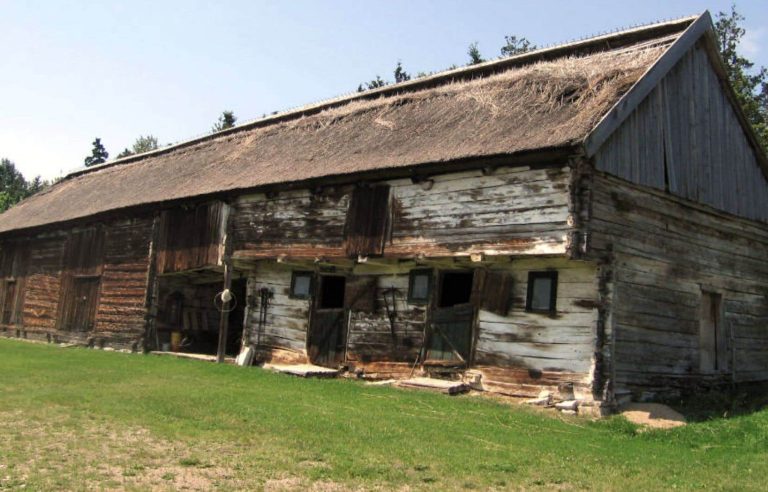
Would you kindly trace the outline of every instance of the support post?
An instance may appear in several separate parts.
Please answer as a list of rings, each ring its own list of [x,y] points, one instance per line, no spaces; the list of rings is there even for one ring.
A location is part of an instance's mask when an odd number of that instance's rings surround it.
[[[219,335],[217,357],[217,363],[223,363],[225,359],[226,346],[227,342],[228,322],[230,301],[226,301],[222,295],[222,304],[219,325]],[[224,291],[231,289],[231,270],[229,261],[224,261]]]

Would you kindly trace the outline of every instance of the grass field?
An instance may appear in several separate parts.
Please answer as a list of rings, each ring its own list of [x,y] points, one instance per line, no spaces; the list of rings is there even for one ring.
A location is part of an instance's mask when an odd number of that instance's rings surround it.
[[[645,490],[709,488],[737,490],[768,488],[768,411],[698,423],[674,430],[643,432],[619,417],[595,422],[580,418],[565,418],[476,396],[455,397],[367,385],[350,380],[305,380],[263,371],[184,360],[50,346],[0,339],[0,489],[166,489],[367,490],[552,489]]]

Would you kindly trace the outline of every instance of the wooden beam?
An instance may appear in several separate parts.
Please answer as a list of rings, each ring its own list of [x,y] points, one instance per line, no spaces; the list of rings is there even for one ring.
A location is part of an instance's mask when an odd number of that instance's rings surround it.
[[[710,13],[706,11],[696,19],[664,53],[638,80],[622,98],[618,101],[589,134],[584,141],[584,147],[587,157],[592,158],[606,141],[659,83],[662,79],[695,44],[705,33],[713,29]]]

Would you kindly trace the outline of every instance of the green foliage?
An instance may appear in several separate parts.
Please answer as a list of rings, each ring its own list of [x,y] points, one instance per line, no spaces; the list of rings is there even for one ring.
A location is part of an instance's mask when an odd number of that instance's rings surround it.
[[[719,12],[715,26],[720,52],[724,61],[730,81],[747,118],[753,127],[764,149],[768,149],[768,71],[765,67],[755,68],[754,63],[741,55],[738,50],[739,46],[746,31],[740,24],[746,19],[736,11],[735,5],[732,5],[730,12]]]
[[[0,212],[4,211],[25,198],[43,189],[47,184],[40,176],[34,177],[31,181],[27,181],[23,176],[16,168],[14,163],[5,157],[0,160]]]
[[[109,155],[104,146],[101,142],[101,139],[97,137],[92,144],[92,148],[91,155],[85,158],[84,163],[85,167],[89,167],[104,163],[108,159]]]
[[[356,92],[362,92],[368,90],[379,88],[388,85],[388,82],[384,80],[378,75],[376,75],[376,78],[368,82],[359,85]]]
[[[219,117],[218,121],[212,128],[212,132],[217,132],[225,130],[234,127],[236,123],[237,119],[233,111],[225,110]]]
[[[477,42],[474,42],[469,45],[467,53],[470,59],[469,65],[473,65],[481,63],[485,61],[482,56],[479,50]]]
[[[411,76],[403,69],[401,61],[398,61],[394,71],[394,78],[396,83],[407,81],[411,79]]]
[[[532,44],[527,38],[523,37],[518,38],[518,37],[514,35],[505,36],[505,45],[500,49],[502,57],[507,57],[528,52],[537,49],[536,45]]]
[[[139,136],[130,149],[126,148],[116,158],[121,158],[154,150],[159,149],[158,140],[154,135],[148,135],[146,136]]]

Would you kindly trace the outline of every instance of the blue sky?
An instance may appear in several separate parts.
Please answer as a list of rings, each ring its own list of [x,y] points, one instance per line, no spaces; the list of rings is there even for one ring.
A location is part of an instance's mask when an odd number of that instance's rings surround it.
[[[80,167],[94,137],[100,136],[113,157],[142,134],[152,134],[165,144],[207,133],[223,109],[232,109],[242,122],[275,111],[354,91],[358,84],[379,74],[388,80],[398,59],[409,72],[434,71],[467,62],[467,45],[476,41],[485,57],[496,57],[506,34],[524,36],[540,45],[558,43],[624,27],[699,13],[708,9],[714,14],[729,7],[730,1],[676,1],[646,0],[642,2],[598,1],[473,1],[389,0],[381,2],[341,1],[127,1],[0,1],[0,156],[12,159],[26,176],[54,177]],[[747,17],[744,52],[757,63],[768,66],[768,1],[739,1],[736,8]]]

